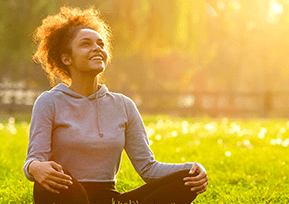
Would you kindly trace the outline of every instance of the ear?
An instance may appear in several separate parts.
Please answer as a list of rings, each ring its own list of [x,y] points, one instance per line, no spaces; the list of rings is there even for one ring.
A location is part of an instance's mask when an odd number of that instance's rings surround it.
[[[61,60],[64,65],[69,66],[72,64],[72,60],[70,55],[66,54],[62,54],[61,56]]]

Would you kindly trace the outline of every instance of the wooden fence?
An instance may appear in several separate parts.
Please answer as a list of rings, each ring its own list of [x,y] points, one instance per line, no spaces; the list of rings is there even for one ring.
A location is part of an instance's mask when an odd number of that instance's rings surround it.
[[[188,92],[166,91],[154,91],[124,92],[124,94],[132,98],[137,105],[141,113],[154,114],[173,114],[189,116],[193,116],[206,115],[214,117],[223,116],[234,116],[241,117],[245,116],[272,117],[289,117],[289,92]],[[30,113],[35,100],[43,90],[17,89],[2,89],[0,91],[0,111],[3,111],[11,113],[20,111]]]
[[[138,105],[141,112],[148,113],[167,113],[191,116],[207,115],[213,117],[225,116],[242,117],[248,116],[251,117],[289,117],[289,92],[176,92],[170,91],[166,92],[162,91],[142,91],[144,92],[134,93],[130,95]]]
[[[0,91],[0,111],[9,112],[7,113],[22,112],[31,112],[34,102],[43,90],[22,89],[16,88],[8,88],[10,89],[5,88],[1,88]]]

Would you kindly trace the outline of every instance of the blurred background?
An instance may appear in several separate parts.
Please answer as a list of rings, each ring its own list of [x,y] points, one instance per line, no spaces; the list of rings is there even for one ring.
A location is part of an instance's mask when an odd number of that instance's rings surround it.
[[[33,41],[33,33],[35,29],[47,15],[56,14],[61,6],[66,5],[83,8],[93,5],[102,12],[105,20],[111,27],[113,34],[113,59],[103,76],[103,81],[111,91],[124,93],[133,99],[142,113],[155,114],[169,114],[185,116],[195,116],[206,115],[212,117],[287,117],[289,113],[289,53],[289,0],[135,0],[1,0],[0,5],[0,108],[2,112],[25,112],[30,113],[34,100],[41,92],[50,88],[49,82],[39,65],[32,62],[32,55],[36,47]]]

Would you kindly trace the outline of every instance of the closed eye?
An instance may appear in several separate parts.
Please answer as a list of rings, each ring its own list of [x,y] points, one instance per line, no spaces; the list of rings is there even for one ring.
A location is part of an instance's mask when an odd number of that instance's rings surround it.
[[[82,46],[86,46],[91,44],[87,41],[86,41],[84,43],[83,41],[80,45]]]

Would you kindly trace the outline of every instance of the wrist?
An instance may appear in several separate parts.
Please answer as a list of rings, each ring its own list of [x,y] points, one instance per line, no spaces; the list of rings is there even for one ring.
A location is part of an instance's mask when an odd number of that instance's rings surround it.
[[[29,163],[31,164],[29,164],[27,169],[29,174],[33,175],[33,170],[35,166],[36,165],[38,165],[36,164],[41,162],[37,160],[34,160]]]

